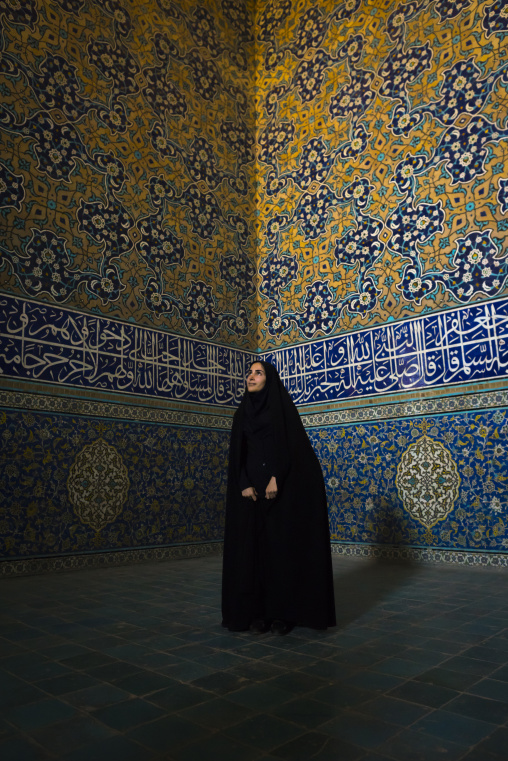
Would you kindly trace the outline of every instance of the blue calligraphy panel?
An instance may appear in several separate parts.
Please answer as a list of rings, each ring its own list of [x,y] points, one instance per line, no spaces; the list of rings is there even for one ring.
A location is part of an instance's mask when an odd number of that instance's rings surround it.
[[[242,351],[99,317],[81,314],[54,306],[19,299],[5,295],[0,298],[0,373],[5,377],[163,398],[170,400],[227,406],[237,406],[244,391],[246,370],[253,356]]]
[[[508,298],[435,315],[430,315],[403,322],[267,353],[262,357],[276,365],[295,402],[301,404],[337,401],[344,399],[486,380],[507,377],[508,357]]]
[[[256,356],[243,351],[159,331],[8,296],[0,298],[0,372],[6,377],[221,406],[236,406],[241,399],[247,367]],[[275,351],[261,356],[276,365],[295,402],[301,404],[324,402],[506,377],[508,364],[508,298],[350,334]]]

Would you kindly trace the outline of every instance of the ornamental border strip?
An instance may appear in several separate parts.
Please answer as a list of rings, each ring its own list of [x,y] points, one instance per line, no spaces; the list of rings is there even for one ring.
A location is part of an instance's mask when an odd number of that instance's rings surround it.
[[[225,430],[230,430],[232,423],[232,416],[217,415],[180,410],[170,410],[99,401],[83,400],[67,397],[41,395],[33,393],[0,389],[0,407],[45,412],[120,419],[127,419],[143,422]],[[476,394],[413,400],[402,403],[374,405],[307,414],[301,413],[303,423],[306,428],[318,428],[324,426],[339,425],[433,414],[438,414],[508,406],[508,389]]]
[[[302,414],[302,418],[305,428],[317,428],[325,426],[349,424],[359,422],[373,422],[378,420],[395,419],[473,410],[508,406],[508,390],[502,390],[476,394],[413,400],[402,403],[360,407],[348,409],[341,409],[320,413]]]
[[[18,391],[0,390],[0,407],[51,413],[70,414],[76,414],[82,416],[134,420],[134,421],[191,427],[230,430],[232,422],[232,416],[216,415],[180,410],[170,410],[99,401],[83,400],[61,396],[50,396]]]
[[[68,555],[53,557],[42,557],[10,560],[6,559],[0,560],[0,577],[14,577],[63,572],[138,564],[148,562],[194,558],[222,554],[223,542],[193,543],[192,544],[101,552],[97,553]]]
[[[331,554],[346,557],[380,559],[409,561],[427,564],[447,564],[465,566],[479,566],[502,569],[508,568],[508,553],[466,551],[432,548],[422,548],[406,546],[398,546],[366,545],[354,543],[337,543],[331,542]]]
[[[223,542],[214,542],[151,548],[122,550],[97,553],[38,558],[31,558],[0,561],[0,577],[15,577],[129,565],[141,563],[213,556],[223,554]],[[335,543],[331,542],[331,555],[360,559],[364,558],[411,561],[426,564],[445,564],[502,569],[508,568],[508,553],[488,553],[430,548],[421,548],[398,546],[364,545],[353,543]]]

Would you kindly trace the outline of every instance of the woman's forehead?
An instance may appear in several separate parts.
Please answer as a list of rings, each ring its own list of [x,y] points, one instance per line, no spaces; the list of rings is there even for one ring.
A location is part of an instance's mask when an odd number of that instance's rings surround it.
[[[265,372],[263,365],[259,362],[255,362],[250,366],[250,370],[252,371],[254,371],[252,370]]]

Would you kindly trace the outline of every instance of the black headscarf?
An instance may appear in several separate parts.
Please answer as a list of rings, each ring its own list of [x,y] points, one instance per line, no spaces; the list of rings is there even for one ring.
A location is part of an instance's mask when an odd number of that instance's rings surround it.
[[[225,529],[223,579],[223,623],[233,629],[247,628],[255,616],[283,619],[304,626],[324,628],[335,624],[335,615],[327,506],[322,471],[297,410],[275,367],[268,362],[262,362],[267,381],[263,390],[256,392],[246,391],[234,417],[231,435]],[[276,457],[277,498],[260,505],[242,497],[240,485],[244,431],[246,426],[265,425],[268,418],[273,433]],[[259,572],[260,543],[262,544],[264,584],[264,611],[253,611],[251,603],[254,578]]]

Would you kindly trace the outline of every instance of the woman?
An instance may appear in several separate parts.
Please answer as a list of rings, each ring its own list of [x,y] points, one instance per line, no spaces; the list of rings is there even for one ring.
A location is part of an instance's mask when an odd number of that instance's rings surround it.
[[[321,629],[335,625],[335,613],[326,494],[321,469],[296,409],[274,366],[266,362],[253,362],[248,373],[245,394],[233,420],[230,448],[224,549],[222,603],[223,625],[233,631],[271,632],[284,635],[295,625]]]

